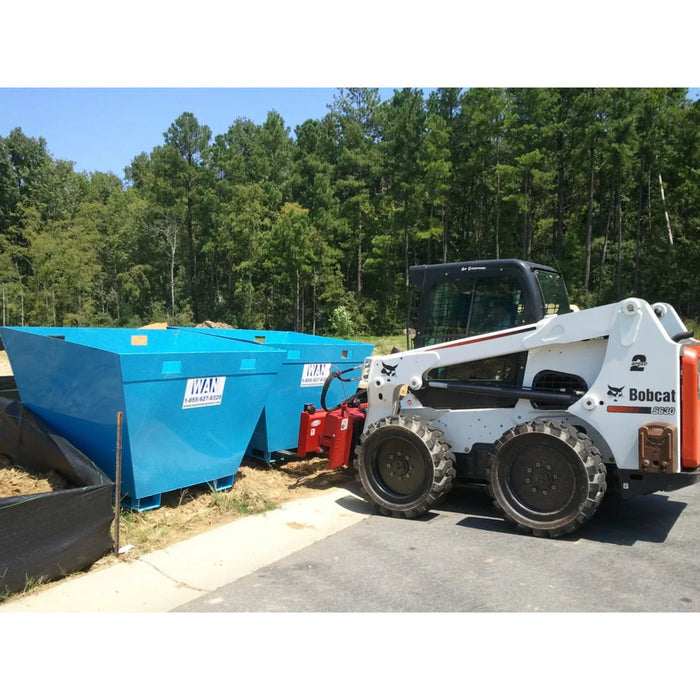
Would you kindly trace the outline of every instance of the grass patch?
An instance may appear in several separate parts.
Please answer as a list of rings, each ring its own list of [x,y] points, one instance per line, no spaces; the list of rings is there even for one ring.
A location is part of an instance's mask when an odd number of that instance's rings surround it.
[[[700,337],[700,321],[693,319],[682,319],[688,329],[693,331],[694,335],[696,338]]]
[[[41,576],[36,578],[31,577],[27,577],[22,591],[15,593],[10,592],[7,587],[0,588],[0,603],[13,597],[14,596],[25,595],[30,593],[42,586],[47,582],[46,578]]]
[[[139,512],[122,508],[120,516],[120,546],[133,545],[129,552],[120,556],[119,560],[132,560],[144,554],[170,545],[242,517],[264,513],[279,507],[288,501],[316,495],[329,488],[344,485],[351,477],[347,469],[328,470],[325,457],[271,465],[245,460],[237,472],[231,488],[218,491],[206,484],[199,485],[162,494],[160,508]],[[114,556],[104,558],[113,561]]]
[[[211,507],[216,509],[223,515],[231,514],[237,516],[244,516],[257,514],[269,511],[276,508],[280,505],[277,501],[262,494],[255,494],[248,492],[237,493],[235,490],[225,491],[218,491],[212,490],[211,499]]]
[[[385,355],[390,353],[395,346],[401,351],[406,351],[406,335],[402,333],[397,335],[385,336],[356,336],[351,339],[360,342],[376,345],[372,355]]]

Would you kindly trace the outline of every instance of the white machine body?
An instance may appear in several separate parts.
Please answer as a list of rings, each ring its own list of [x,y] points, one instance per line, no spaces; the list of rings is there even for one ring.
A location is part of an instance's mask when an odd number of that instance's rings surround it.
[[[665,424],[673,436],[670,462],[660,468],[667,473],[681,472],[681,358],[683,345],[672,338],[687,331],[674,308],[664,303],[652,305],[640,299],[629,298],[620,302],[557,316],[547,316],[539,322],[408,351],[366,358],[363,375],[367,384],[368,402],[365,430],[380,419],[398,412],[404,415],[417,414],[430,420],[443,431],[454,453],[469,453],[475,443],[495,442],[507,430],[516,425],[539,418],[555,419],[576,427],[591,438],[606,462],[614,462],[619,469],[640,470],[639,430],[647,425]],[[429,386],[449,390],[449,385],[433,378],[436,370],[515,353],[527,353],[522,387],[526,392],[537,375],[547,371],[575,375],[585,381],[585,387],[569,405],[540,408],[527,396],[519,397],[514,406],[506,408],[432,408],[421,403],[419,391]]]

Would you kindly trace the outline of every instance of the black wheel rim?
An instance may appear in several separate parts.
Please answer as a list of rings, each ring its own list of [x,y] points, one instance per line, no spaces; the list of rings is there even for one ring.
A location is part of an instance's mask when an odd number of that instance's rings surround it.
[[[499,457],[502,467],[499,480],[505,496],[512,506],[532,517],[547,520],[560,518],[578,510],[581,498],[586,492],[586,481],[582,466],[575,452],[559,440],[546,436],[531,435],[524,436],[507,447]]]
[[[376,489],[388,500],[398,503],[410,502],[423,493],[430,478],[430,471],[426,461],[425,451],[411,437],[396,433],[382,437],[368,455],[368,475]]]

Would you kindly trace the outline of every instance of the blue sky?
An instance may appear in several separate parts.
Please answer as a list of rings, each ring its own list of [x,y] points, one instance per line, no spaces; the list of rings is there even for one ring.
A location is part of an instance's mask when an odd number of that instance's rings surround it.
[[[177,117],[185,111],[192,112],[200,123],[209,126],[213,135],[222,134],[240,116],[259,124],[265,121],[268,111],[275,110],[281,114],[293,137],[295,127],[310,118],[322,118],[338,90],[334,88],[13,88],[0,88],[0,136],[7,136],[12,129],[19,126],[27,136],[46,138],[47,148],[54,158],[73,161],[75,171],[110,171],[121,177],[133,158],[143,151],[150,152],[154,147],[163,143],[163,134]],[[391,98],[393,88],[379,88],[382,99]],[[694,99],[698,99],[700,91],[695,87],[689,94]]]
[[[270,109],[278,111],[294,136],[294,127],[311,118],[320,118],[326,114],[337,90],[332,88],[0,88],[0,136],[6,137],[13,128],[21,127],[26,136],[46,138],[48,151],[57,159],[72,160],[76,171],[111,171],[120,177],[133,158],[143,151],[150,152],[154,147],[163,143],[163,134],[177,117],[185,111],[192,112],[200,123],[209,126],[213,135],[223,134],[238,117],[248,118],[257,124],[264,122]],[[381,88],[380,93],[384,100],[394,94],[391,88]]]

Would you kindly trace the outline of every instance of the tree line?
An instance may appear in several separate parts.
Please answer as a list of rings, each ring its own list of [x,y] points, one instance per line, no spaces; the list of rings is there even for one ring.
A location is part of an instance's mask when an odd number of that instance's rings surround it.
[[[239,327],[339,334],[396,332],[403,327],[409,291],[408,268],[413,264],[514,257],[550,264],[563,271],[572,299],[583,308],[632,295],[673,304],[684,317],[700,318],[700,297],[695,290],[695,272],[700,268],[700,102],[688,100],[686,88],[557,88],[397,90],[384,102],[375,88],[338,89],[323,119],[308,119],[292,132],[277,112],[270,111],[263,124],[237,118],[224,134],[214,134],[189,111],[178,116],[163,134],[163,142],[134,157],[123,173],[76,173],[71,162],[53,159],[44,138],[25,135],[19,126],[0,139],[0,271],[3,325],[136,326],[158,321],[186,324],[211,319]]]

